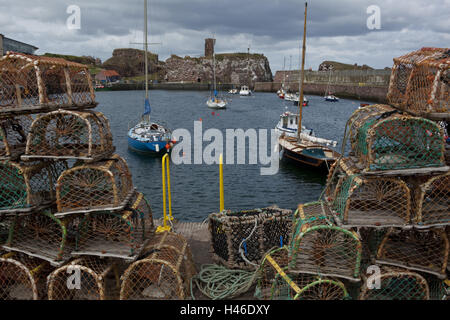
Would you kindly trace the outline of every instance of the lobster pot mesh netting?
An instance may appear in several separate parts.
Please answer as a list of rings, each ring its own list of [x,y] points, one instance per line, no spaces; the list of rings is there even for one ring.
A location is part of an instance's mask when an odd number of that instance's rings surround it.
[[[17,160],[25,151],[27,137],[32,120],[31,116],[27,115],[19,116],[12,118],[0,120],[0,160]]]
[[[258,279],[255,296],[263,300],[340,300],[349,298],[347,290],[344,284],[339,280],[312,274],[295,274],[287,273],[288,257],[288,252],[286,247],[275,250],[267,254],[264,258],[258,273]]]
[[[444,279],[446,276],[446,272],[449,249],[449,243],[447,235],[444,230],[440,229],[422,230],[400,230],[392,228],[388,231],[380,245],[377,253],[376,262],[380,264],[396,266],[432,274]]]
[[[0,162],[0,214],[6,212],[10,213],[13,212],[30,211],[48,203],[54,203],[55,199],[55,191],[56,181],[60,173],[67,168],[67,163],[64,161],[51,162],[53,161],[37,161],[29,163],[20,163],[5,161]]]
[[[345,158],[335,164],[329,174],[326,191],[326,199],[330,205],[337,223],[341,226],[350,227],[385,227],[389,226],[402,227],[408,227],[410,222],[411,206],[411,199],[410,190],[407,184],[399,178],[379,177],[363,177],[358,174],[347,163]]]
[[[134,259],[141,250],[144,244],[151,236],[154,229],[151,208],[142,193],[136,193],[133,197],[130,206],[121,212],[94,212],[85,214],[81,220],[78,229],[76,251],[72,254],[83,255],[92,255],[116,257],[127,259]]]
[[[27,141],[26,153],[22,158],[26,159],[39,158],[68,158],[81,159],[87,161],[98,160],[109,157],[114,151],[109,123],[106,117],[101,112],[87,111],[82,112],[78,111],[59,110],[42,115],[33,121]]]
[[[11,235],[4,247],[8,250],[22,252],[28,255],[37,257],[47,261],[54,265],[60,265],[65,261],[70,260],[70,253],[74,246],[74,239],[69,237],[67,230],[71,222],[69,218],[64,220],[56,218],[53,214],[48,211],[42,211],[14,217],[14,220],[11,227]]]
[[[75,260],[57,269],[49,275],[47,282],[49,300],[113,300],[117,299],[120,286],[119,267],[118,263],[108,259],[102,259],[94,257],[83,257]]]
[[[46,277],[52,270],[48,263],[44,261],[24,255],[16,253],[8,253],[0,257],[0,300],[36,300],[44,298],[46,295]]]
[[[394,65],[392,70],[389,88],[387,97],[390,104],[402,109],[418,115],[424,115],[437,113],[444,114],[448,117],[450,111],[449,107],[450,81],[450,49],[446,48],[423,48],[394,59]]]
[[[32,112],[47,111],[52,109],[61,108],[73,109],[91,107],[95,107],[95,97],[90,75],[86,66],[58,58],[41,57],[11,52],[0,59],[0,86],[2,89],[0,92],[0,113],[13,112]]]
[[[63,172],[58,179],[57,184],[56,192],[58,212],[57,216],[79,212],[94,211],[117,210],[123,209],[134,192],[130,171],[124,159],[115,154],[111,159],[90,164],[82,164]]]
[[[299,206],[295,217],[293,234],[289,249],[289,273],[295,273],[318,274],[325,276],[339,277],[353,281],[359,281],[359,276],[362,250],[362,246],[359,238],[356,233],[341,228],[335,225],[328,219],[329,215],[329,210],[326,204],[321,202],[315,202]]]
[[[443,129],[437,123],[427,119],[401,114],[394,109],[388,110],[385,106],[363,107],[367,110],[357,110],[350,120],[350,140],[353,151],[364,171],[374,171],[444,166],[445,161],[445,145]]]
[[[411,177],[414,192],[413,196],[414,210],[414,223],[417,228],[428,228],[432,226],[446,225],[450,225],[450,172],[435,176],[415,177]]]
[[[163,232],[156,235],[145,249],[145,258],[137,261],[130,265],[122,276],[122,284],[120,294],[120,300],[172,300],[185,299],[188,295],[191,277],[196,273],[191,253],[186,240],[179,235],[167,232]]]
[[[273,208],[265,208],[252,210],[236,212],[214,213],[209,216],[209,229],[211,236],[211,242],[213,254],[213,260],[217,263],[222,264],[229,268],[250,269],[254,270],[254,266],[246,262],[245,259],[255,264],[259,264],[265,253],[270,249],[274,247],[281,247],[289,242],[289,236],[291,228],[291,217],[292,211],[288,210]],[[241,254],[245,256],[244,260]]]
[[[429,288],[426,279],[418,273],[410,271],[406,269],[382,266],[380,269],[381,272],[379,276],[380,277],[364,278],[363,284],[359,298],[359,300],[429,300],[430,296]]]

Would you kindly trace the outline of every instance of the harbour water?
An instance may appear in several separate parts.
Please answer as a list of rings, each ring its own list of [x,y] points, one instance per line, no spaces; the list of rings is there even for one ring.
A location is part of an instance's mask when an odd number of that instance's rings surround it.
[[[217,128],[225,134],[225,129],[273,129],[278,121],[281,113],[287,110],[295,112],[299,109],[290,102],[285,102],[272,93],[255,93],[252,97],[228,96],[232,101],[226,110],[213,110],[208,108],[205,103],[209,93],[202,91],[174,91],[152,90],[150,100],[153,118],[164,121],[172,129],[183,128],[189,130],[193,136],[194,121],[202,120],[203,132],[209,128]],[[281,162],[278,173],[274,175],[260,175],[260,165],[224,165],[225,209],[241,210],[267,206],[275,204],[282,208],[295,209],[298,204],[318,200],[326,181],[326,174],[306,169],[302,169],[288,162]],[[162,216],[161,158],[140,155],[128,150],[127,139],[127,129],[136,123],[143,111],[144,91],[111,91],[95,93],[99,104],[96,110],[102,112],[109,118],[117,153],[125,158],[130,168],[135,186],[150,200],[155,219]],[[175,218],[182,221],[203,221],[210,213],[219,211],[219,165],[193,164],[174,165],[171,161],[172,210]],[[303,122],[306,127],[314,129],[317,136],[338,141],[336,150],[340,151],[346,121],[359,105],[361,101],[341,99],[338,103],[325,102],[321,96],[307,96],[311,104],[303,109]],[[205,147],[210,142],[204,142]],[[246,159],[248,164],[248,149]]]

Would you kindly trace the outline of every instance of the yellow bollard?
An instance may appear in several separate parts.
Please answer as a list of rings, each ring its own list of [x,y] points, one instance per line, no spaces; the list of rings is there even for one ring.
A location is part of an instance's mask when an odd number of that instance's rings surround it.
[[[160,232],[171,231],[171,227],[168,222],[173,220],[171,202],[170,176],[169,156],[166,152],[162,159],[162,176],[163,198],[163,226],[158,226],[156,232],[158,233]],[[168,198],[169,216],[167,216],[166,195],[166,172],[167,174],[167,190]]]
[[[221,213],[224,209],[224,194],[223,175],[223,156],[224,155],[220,154],[219,161],[219,170],[220,188],[220,211]]]

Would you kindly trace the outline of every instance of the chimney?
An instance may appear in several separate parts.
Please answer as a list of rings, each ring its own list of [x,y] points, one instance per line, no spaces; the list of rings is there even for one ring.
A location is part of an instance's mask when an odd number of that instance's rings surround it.
[[[214,51],[215,39],[210,38],[206,38],[208,39],[205,39],[205,57],[208,58],[212,58]]]

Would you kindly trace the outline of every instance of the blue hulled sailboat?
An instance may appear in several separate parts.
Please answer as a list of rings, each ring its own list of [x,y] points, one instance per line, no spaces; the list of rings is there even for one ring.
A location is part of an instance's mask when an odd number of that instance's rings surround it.
[[[168,152],[174,143],[172,140],[172,134],[170,130],[164,126],[150,120],[151,107],[150,107],[148,87],[148,61],[147,56],[148,46],[147,33],[148,35],[147,20],[147,0],[145,0],[145,38],[144,42],[145,46],[145,95],[144,112],[140,121],[128,131],[128,145],[131,150],[141,153],[158,155]]]

